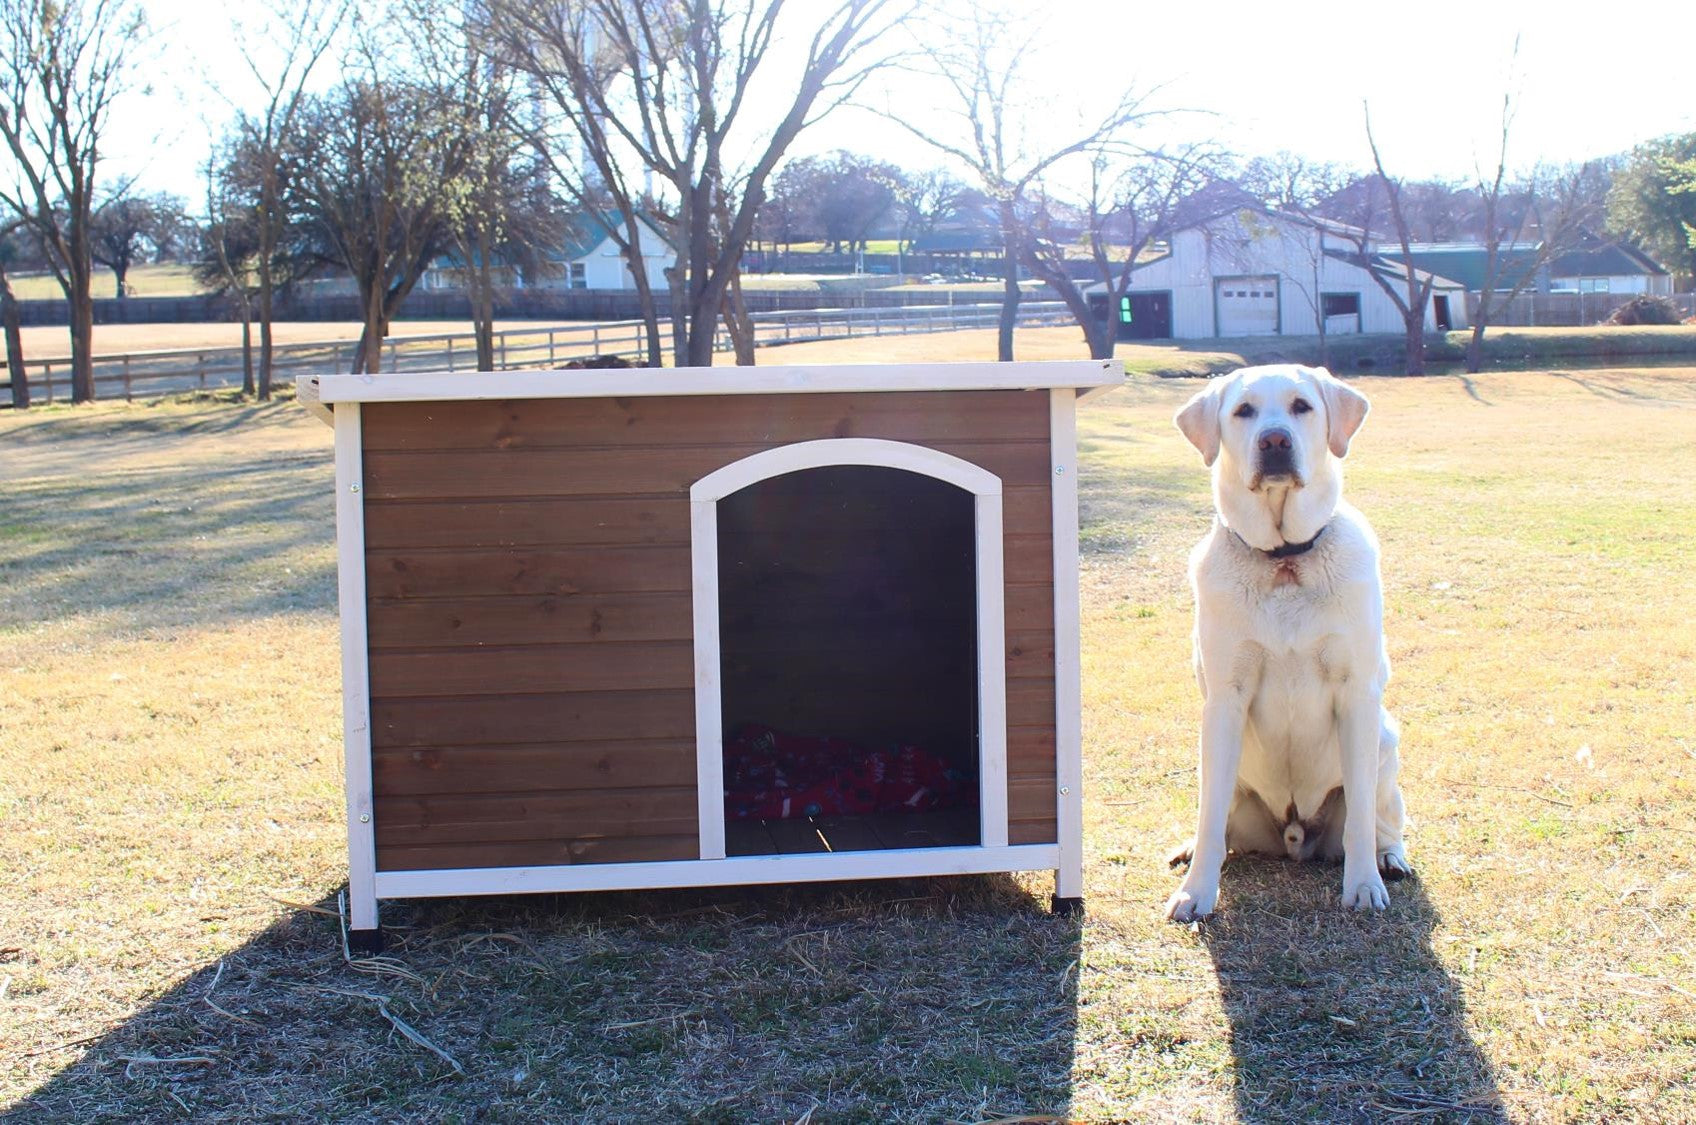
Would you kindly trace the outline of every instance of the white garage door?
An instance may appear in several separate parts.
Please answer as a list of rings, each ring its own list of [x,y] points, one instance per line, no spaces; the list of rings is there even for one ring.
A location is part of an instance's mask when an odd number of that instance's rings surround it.
[[[1277,278],[1269,276],[1215,281],[1215,287],[1220,336],[1227,337],[1269,335],[1279,332]]]

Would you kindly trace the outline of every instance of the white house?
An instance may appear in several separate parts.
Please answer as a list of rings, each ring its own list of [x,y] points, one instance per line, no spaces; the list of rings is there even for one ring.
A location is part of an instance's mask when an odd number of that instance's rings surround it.
[[[620,211],[584,213],[574,220],[566,243],[558,252],[547,255],[559,266],[559,273],[530,282],[533,288],[552,288],[630,290],[636,287],[629,265],[612,233],[615,228],[623,235],[626,221]],[[635,219],[638,235],[637,243],[649,285],[663,291],[668,285],[664,270],[675,265],[678,255],[675,248],[644,215],[638,214]]]
[[[563,246],[545,253],[551,267],[541,276],[527,278],[502,261],[497,266],[503,282],[516,288],[628,290],[636,289],[634,278],[612,230],[624,233],[625,225],[621,211],[583,213],[570,221]],[[637,214],[638,244],[649,284],[657,290],[667,289],[666,269],[677,263],[677,250],[644,215]],[[420,281],[423,289],[453,289],[462,286],[462,260],[456,255],[447,255],[436,260]]]
[[[1327,334],[1400,333],[1405,328],[1399,309],[1374,278],[1375,274],[1403,292],[1407,275],[1405,268],[1354,229],[1337,223],[1240,206],[1174,231],[1163,254],[1140,265],[1132,275],[1130,289],[1114,311],[1105,308],[1105,287],[1094,286],[1096,306],[1117,322],[1119,339],[1244,337],[1270,335],[1317,336],[1321,317]],[[1428,331],[1465,327],[1465,289],[1457,283],[1416,270],[1416,280],[1433,283],[1425,319]]]

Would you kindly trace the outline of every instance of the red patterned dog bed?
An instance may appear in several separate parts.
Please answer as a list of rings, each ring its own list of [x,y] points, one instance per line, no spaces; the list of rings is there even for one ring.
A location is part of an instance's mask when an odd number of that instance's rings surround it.
[[[844,739],[793,735],[751,722],[737,727],[725,748],[726,816],[733,820],[772,820],[820,816],[859,815],[886,812],[921,812],[976,804],[976,786],[937,756],[911,744],[873,750]]]

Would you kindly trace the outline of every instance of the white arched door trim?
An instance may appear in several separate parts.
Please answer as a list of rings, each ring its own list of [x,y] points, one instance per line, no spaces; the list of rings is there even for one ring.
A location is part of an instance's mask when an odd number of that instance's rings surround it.
[[[952,455],[915,444],[882,439],[838,438],[795,443],[756,453],[708,474],[691,486],[691,531],[699,842],[701,859],[725,859],[721,653],[720,644],[717,501],[753,484],[792,472],[830,466],[862,466],[896,468],[941,480],[973,494],[979,718],[980,845],[986,847],[1007,846],[1005,643],[1002,484],[995,474]],[[851,857],[868,853],[845,853],[845,863],[852,863]]]

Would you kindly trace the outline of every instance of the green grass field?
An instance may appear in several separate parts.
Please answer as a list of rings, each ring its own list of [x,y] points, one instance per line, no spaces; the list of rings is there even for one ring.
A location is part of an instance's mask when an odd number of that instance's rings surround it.
[[[1229,865],[1218,920],[1189,928],[1161,922],[1166,853],[1190,825],[1197,698],[1189,666],[1184,554],[1209,521],[1206,475],[1169,420],[1198,381],[1138,378],[1082,410],[1087,915],[1080,923],[1046,915],[1046,876],[424,903],[384,908],[396,941],[383,962],[345,961],[332,912],[343,877],[339,695],[329,431],[291,404],[171,403],[0,413],[0,879],[0,1101],[21,1121],[997,1121],[1688,1121],[1696,1119],[1696,816],[1696,499],[1696,368],[1359,380],[1375,407],[1350,456],[1350,494],[1384,539],[1392,707],[1401,718],[1414,882],[1397,884],[1381,917],[1337,911],[1337,870],[1265,861]],[[461,1068],[398,1032],[385,1010]]]
[[[190,266],[180,263],[134,265],[127,273],[127,282],[132,296],[152,297],[185,296],[201,292],[201,286],[193,279]],[[51,273],[29,273],[11,276],[15,296],[20,300],[63,299],[63,291]],[[108,268],[96,267],[91,284],[92,293],[97,298],[116,297],[115,275]]]

